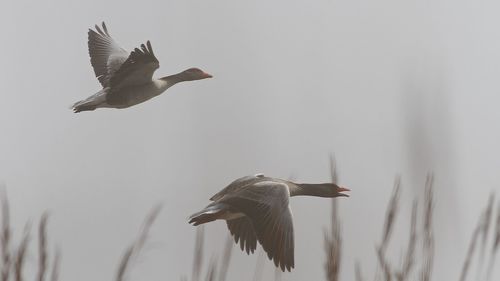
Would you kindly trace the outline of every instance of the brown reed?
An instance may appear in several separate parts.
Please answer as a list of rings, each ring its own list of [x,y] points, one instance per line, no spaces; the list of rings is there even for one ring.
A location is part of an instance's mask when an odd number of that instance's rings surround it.
[[[161,209],[161,205],[156,205],[147,216],[142,226],[138,236],[132,244],[128,247],[126,249],[119,264],[116,276],[116,281],[122,281],[126,280],[127,274],[130,268],[132,263],[138,258],[148,238],[149,232]]]
[[[200,276],[203,264],[203,259],[204,237],[204,226],[201,226],[197,227],[196,235],[196,239],[194,251],[193,267],[192,272],[192,276],[191,280],[194,281],[198,281]]]
[[[232,253],[233,244],[233,240],[230,234],[228,234],[225,244],[224,250],[223,252],[223,256],[219,271],[219,280],[221,281],[225,281],[227,277],[227,273],[229,268],[230,261]]]
[[[30,239],[31,224],[27,223],[24,230],[23,236],[16,252],[14,266],[14,277],[16,281],[23,281],[23,269],[27,250]]]
[[[495,222],[495,227],[490,257],[487,274],[487,280],[490,280],[493,270],[493,266],[496,260],[497,253],[500,246],[500,202],[497,207],[497,212]]]
[[[8,281],[11,267],[11,256],[10,241],[11,235],[10,218],[9,205],[7,195],[5,189],[2,189],[1,194],[0,201],[2,206],[1,207],[2,212],[1,219],[2,219],[1,226],[0,242],[2,267],[0,273],[0,281]]]
[[[423,237],[423,264],[421,269],[420,278],[421,281],[430,281],[433,267],[435,246],[432,219],[433,219],[434,203],[434,195],[433,188],[434,176],[431,174],[429,174],[426,180],[424,198],[424,214]]]
[[[384,279],[388,281],[392,280],[392,269],[386,256],[386,250],[388,246],[393,229],[399,205],[400,187],[400,178],[398,177],[395,181],[393,191],[386,211],[386,215],[384,225],[382,239],[380,245],[376,249],[379,267],[382,272]]]
[[[340,277],[341,259],[342,247],[341,226],[340,219],[338,213],[338,209],[337,202],[334,198],[331,201],[331,225],[329,231],[325,231],[324,236],[324,242],[326,254],[325,270],[326,276],[327,281],[338,281]],[[332,154],[330,157],[330,174],[332,183],[337,183],[338,179],[338,175],[336,167],[336,163],[335,159]]]
[[[396,280],[401,281],[407,280],[409,278],[412,269],[415,262],[415,250],[417,242],[417,223],[418,201],[414,200],[412,208],[410,228],[410,235],[406,252],[405,258],[404,258],[402,267],[399,272],[396,272]]]
[[[459,281],[466,281],[468,273],[474,257],[475,256],[476,248],[478,243],[486,244],[487,242],[486,240],[488,235],[483,233],[488,230],[489,219],[490,215],[488,214],[492,212],[491,208],[493,204],[492,199],[493,195],[491,195],[488,201],[487,206],[480,217],[476,227],[473,232],[469,245],[465,260],[462,269]],[[481,262],[481,253],[480,251],[479,262]],[[480,270],[481,269],[479,266],[478,275]]]
[[[40,281],[44,281],[48,263],[47,258],[48,260],[47,245],[47,231],[48,213],[44,213],[41,218],[39,225],[38,232],[38,243],[39,256],[38,263],[39,261],[37,280]]]
[[[10,224],[10,213],[9,202],[5,190],[1,190],[0,195],[1,225],[0,236],[1,258],[0,280],[8,281],[10,279],[17,281],[22,281],[25,279],[23,274],[29,249],[29,244],[31,237],[31,222],[25,224],[24,230],[18,245],[17,246],[12,243],[12,230]],[[49,265],[48,238],[47,223],[48,225],[48,213],[45,212],[41,217],[38,227],[38,260],[35,277],[37,281],[45,280],[46,271]],[[58,275],[59,267],[54,264],[51,281],[58,281],[53,277]],[[54,263],[59,263],[59,258],[55,258]]]

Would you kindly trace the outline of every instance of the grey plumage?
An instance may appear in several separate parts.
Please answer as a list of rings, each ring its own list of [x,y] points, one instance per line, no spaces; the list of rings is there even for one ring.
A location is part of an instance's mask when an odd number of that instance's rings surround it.
[[[260,175],[243,177],[234,181],[211,198],[213,202],[201,211],[192,215],[188,221],[194,225],[198,225],[219,219],[226,220],[228,228],[236,243],[239,243],[241,250],[248,254],[254,252],[258,241],[274,264],[283,271],[294,269],[294,242],[293,219],[289,204],[289,197],[294,196],[305,195],[327,197],[348,196],[339,192],[348,190],[331,183],[315,184],[299,184],[284,180],[267,177]]]
[[[127,51],[118,45],[110,35],[104,22],[102,24],[102,30],[98,25],[94,25],[96,30],[89,29],[88,34],[88,46],[91,63],[96,76],[103,87],[104,88],[108,87],[110,78],[120,67],[127,59],[128,55]]]
[[[103,21],[102,28],[96,25],[95,30],[89,29],[88,36],[88,46],[91,64],[94,70],[95,75],[103,87],[100,91],[84,100],[75,103],[71,106],[74,112],[89,111],[99,108],[126,108],[146,101],[154,97],[159,95],[175,84],[184,81],[189,81],[203,79],[213,77],[197,68],[191,68],[180,73],[168,76],[158,79],[153,79],[153,74],[159,67],[159,62],[154,53],[150,41],[147,42],[129,53],[118,44],[110,35],[104,22]]]

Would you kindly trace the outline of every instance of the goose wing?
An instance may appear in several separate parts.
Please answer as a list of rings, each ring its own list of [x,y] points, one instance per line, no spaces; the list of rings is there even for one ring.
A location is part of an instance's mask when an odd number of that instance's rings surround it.
[[[255,252],[257,242],[257,238],[253,227],[252,222],[247,216],[227,221],[227,225],[230,232],[234,239],[237,244],[239,242],[241,250],[246,252],[247,254]]]
[[[209,199],[212,201],[216,201],[222,198],[224,195],[236,192],[240,189],[242,189],[246,188],[246,186],[253,184],[259,181],[265,180],[265,178],[263,174],[254,174],[256,175],[245,176],[237,179],[232,182],[226,187],[214,195]]]
[[[265,180],[247,186],[224,196],[218,201],[227,204],[246,215],[251,222],[258,240],[270,259],[274,261],[275,265],[285,271],[286,268],[289,272],[294,266],[294,239],[292,213],[289,207],[289,192],[286,184],[269,180]]]
[[[88,48],[91,61],[96,77],[104,88],[108,87],[110,78],[120,67],[127,59],[128,55],[128,52],[117,44],[115,40],[111,37],[104,22],[102,22],[102,29],[97,25],[95,25],[95,30],[89,29],[88,36]]]
[[[154,54],[150,41],[147,41],[146,45],[141,44],[140,48],[135,48],[130,54],[124,63],[120,67],[110,78],[110,86],[115,89],[133,85],[139,85],[151,82],[153,74],[159,67],[159,62]]]

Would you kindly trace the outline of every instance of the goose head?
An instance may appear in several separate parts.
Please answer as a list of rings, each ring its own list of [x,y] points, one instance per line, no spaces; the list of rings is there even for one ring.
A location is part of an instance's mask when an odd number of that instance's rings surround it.
[[[348,188],[331,183],[313,184],[307,184],[301,183],[303,184],[296,184],[296,187],[291,188],[291,196],[298,196],[302,195],[311,196],[331,198],[338,197],[349,197],[349,195],[342,192],[351,191]]]
[[[330,183],[328,184],[320,184],[313,186],[311,191],[313,192],[315,196],[331,198],[338,197],[349,197],[349,195],[342,192],[346,192],[350,191],[350,189],[342,186],[339,186],[335,184]]]
[[[183,81],[188,81],[199,80],[208,78],[212,78],[213,76],[205,72],[198,68],[190,68],[180,73],[183,79]]]

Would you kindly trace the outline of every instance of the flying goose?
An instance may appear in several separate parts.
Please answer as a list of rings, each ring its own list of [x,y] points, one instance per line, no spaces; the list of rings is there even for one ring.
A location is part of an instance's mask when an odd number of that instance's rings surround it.
[[[239,178],[211,198],[212,203],[199,212],[195,213],[189,218],[189,222],[195,226],[219,219],[226,220],[227,226],[236,243],[239,243],[241,250],[247,253],[254,252],[258,240],[270,259],[274,261],[275,266],[285,272],[285,267],[289,272],[294,266],[294,238],[292,216],[288,197],[304,195],[322,197],[349,197],[341,192],[350,190],[332,183],[312,184],[300,184],[285,180],[265,176],[261,174]]]
[[[84,100],[75,103],[72,107],[74,112],[89,111],[99,108],[126,108],[141,103],[159,95],[178,82],[198,80],[213,77],[197,68],[191,68],[179,73],[158,79],[152,79],[153,74],[159,67],[159,62],[155,56],[150,42],[148,40],[146,44],[141,44],[140,48],[136,48],[130,53],[118,45],[110,35],[104,22],[102,22],[102,30],[99,26],[95,25],[95,30],[89,29],[88,36],[88,45],[91,63],[96,76],[103,88],[102,90]]]

